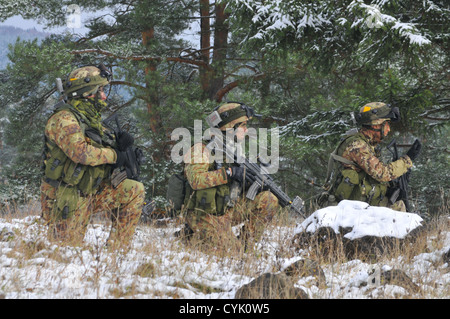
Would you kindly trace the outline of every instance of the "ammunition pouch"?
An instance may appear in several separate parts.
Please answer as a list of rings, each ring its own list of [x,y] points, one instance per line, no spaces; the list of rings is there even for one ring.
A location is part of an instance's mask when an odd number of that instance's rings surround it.
[[[211,188],[201,190],[197,190],[195,194],[196,205],[195,210],[199,212],[198,213],[202,214],[203,213],[210,214],[215,212],[216,210],[216,202],[215,198],[216,194],[217,191],[215,187]]]
[[[211,214],[218,216],[220,216],[224,214],[230,200],[230,191],[228,185],[222,185],[205,189],[199,190],[193,190],[190,186],[188,182],[187,184],[185,200],[185,207],[190,211],[195,211],[195,214],[202,216],[204,215]]]
[[[65,154],[60,148],[56,147],[54,147],[50,152],[50,158],[46,160],[44,166],[45,164],[44,175],[47,177],[53,180],[57,180],[58,179],[63,175],[64,165],[68,157]]]
[[[216,204],[216,214],[218,215],[222,215],[224,214],[229,202],[230,202],[230,187],[227,185],[222,185],[217,187],[216,188],[216,198],[215,196]]]
[[[56,201],[53,207],[52,215],[52,219],[57,220],[62,220],[68,219],[73,216],[74,213],[77,208],[79,193],[76,187],[71,186],[67,185],[60,185],[56,191]]]
[[[359,172],[359,173],[351,169],[343,169],[337,181],[338,185],[334,193],[338,202],[344,199],[364,201],[373,206],[377,206],[382,201],[386,194],[387,189],[387,185],[379,182],[370,177],[363,171]]]
[[[62,150],[55,146],[54,146],[50,152],[50,158],[45,161],[45,165],[44,174],[46,178],[55,181],[62,182],[62,184],[75,187],[85,195],[90,195],[96,193],[102,181],[110,176],[111,170],[111,165],[106,164],[97,166],[89,166],[76,163],[69,159]]]
[[[353,193],[355,189],[359,184],[359,178],[358,173],[354,170],[350,169],[346,169],[341,172],[341,176],[339,178],[340,181],[336,189],[335,194],[336,198],[340,201],[344,199],[351,199]]]
[[[86,195],[95,194],[99,189],[99,187],[103,180],[107,179],[110,175],[111,169],[111,165],[102,165],[98,166],[86,166],[85,172],[77,185],[79,190]]]
[[[363,179],[362,183],[364,184],[364,189],[366,192],[364,196],[365,196],[365,201],[371,205],[372,206],[378,206],[385,196],[387,191],[387,185],[376,181],[372,178],[368,176],[367,176]]]
[[[335,206],[337,205],[337,201],[336,200],[335,195],[330,194],[330,192],[328,191],[324,191],[317,197],[316,204],[321,208],[322,208],[330,206]]]
[[[209,188],[198,190],[193,190],[188,181],[186,180],[185,196],[184,201],[184,207],[191,213],[196,214],[199,218],[208,214],[219,216],[225,214],[227,207],[232,207],[240,193],[236,189],[230,196],[230,184],[225,184],[216,186]],[[227,167],[227,164],[221,164],[214,162],[209,165],[209,171],[216,170],[223,166]]]
[[[74,186],[78,185],[80,181],[83,177],[87,168],[87,166],[76,163],[70,160],[67,160],[63,171],[64,173],[62,179],[63,182],[70,185]]]

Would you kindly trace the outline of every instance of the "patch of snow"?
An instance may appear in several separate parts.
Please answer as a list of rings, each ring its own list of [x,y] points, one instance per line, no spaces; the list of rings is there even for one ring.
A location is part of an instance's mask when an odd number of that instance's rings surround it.
[[[336,206],[328,207],[318,210],[307,218],[296,228],[295,233],[306,232],[314,233],[319,227],[330,227],[339,235],[339,228],[353,228],[350,232],[343,236],[351,240],[367,236],[390,237],[403,238],[412,230],[422,225],[423,220],[418,214],[400,212],[387,208],[369,206],[366,202],[343,200]]]

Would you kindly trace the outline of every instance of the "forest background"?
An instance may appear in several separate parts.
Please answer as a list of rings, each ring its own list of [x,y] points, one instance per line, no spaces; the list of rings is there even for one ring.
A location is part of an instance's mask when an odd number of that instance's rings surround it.
[[[426,216],[449,208],[449,132],[450,107],[449,84],[449,28],[450,8],[447,1],[381,0],[373,1],[349,0],[271,1],[231,0],[225,1],[193,0],[151,1],[129,0],[79,1],[71,0],[0,0],[0,22],[14,16],[35,20],[49,27],[67,26],[69,10],[76,4],[81,17],[88,12],[90,17],[83,25],[90,31],[80,36],[73,30],[38,38],[20,37],[8,46],[8,62],[0,65],[0,203],[18,203],[39,198],[44,126],[60,96],[56,90],[55,78],[65,78],[70,71],[83,65],[103,63],[114,71],[106,117],[117,112],[122,122],[136,137],[136,143],[143,148],[146,157],[142,177],[148,195],[163,206],[169,176],[183,169],[169,158],[173,142],[170,137],[172,130],[182,127],[193,129],[194,119],[203,119],[219,104],[228,101],[239,101],[255,108],[264,117],[252,123],[253,127],[278,128],[280,132],[280,170],[273,177],[288,194],[301,196],[309,206],[320,192],[325,179],[329,154],[333,150],[343,133],[354,126],[350,114],[368,102],[382,101],[399,107],[403,119],[392,127],[403,155],[417,137],[423,142],[423,152],[413,168],[410,181],[410,198],[415,210]],[[0,35],[0,43],[8,42],[13,34],[6,31]],[[194,25],[194,42],[182,35]],[[383,158],[389,162],[391,154],[383,148]]]

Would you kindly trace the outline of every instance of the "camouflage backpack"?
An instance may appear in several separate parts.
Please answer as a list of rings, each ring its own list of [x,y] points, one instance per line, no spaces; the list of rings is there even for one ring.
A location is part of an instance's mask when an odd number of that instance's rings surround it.
[[[181,212],[185,197],[188,181],[183,174],[173,174],[169,179],[168,185],[166,193],[167,204],[166,209],[167,213],[172,217],[179,215]]]

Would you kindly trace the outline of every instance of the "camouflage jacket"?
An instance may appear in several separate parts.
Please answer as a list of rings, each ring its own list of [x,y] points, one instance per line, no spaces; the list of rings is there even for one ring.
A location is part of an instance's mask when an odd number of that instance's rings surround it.
[[[375,143],[372,142],[371,136],[363,131],[361,131],[357,134],[360,138],[354,138],[345,148],[338,151],[338,154],[348,160],[352,161],[355,164],[343,164],[344,168],[350,168],[358,172],[363,171],[377,181],[382,183],[392,181],[406,173],[408,169],[413,166],[411,159],[406,155],[403,156],[396,161],[386,164],[381,161],[376,154],[375,149]]]
[[[107,147],[97,147],[92,144],[92,140],[84,134],[82,129],[75,115],[70,110],[61,110],[50,117],[45,128],[45,134],[48,141],[52,142],[64,152],[71,161],[84,165],[95,166],[106,164],[113,164],[116,162],[117,158],[116,152],[111,148]]]
[[[214,169],[214,163],[209,151],[203,143],[196,143],[185,156],[184,160],[185,164],[185,172],[187,179],[193,190],[200,190],[227,184],[228,182],[225,166],[218,169]]]

